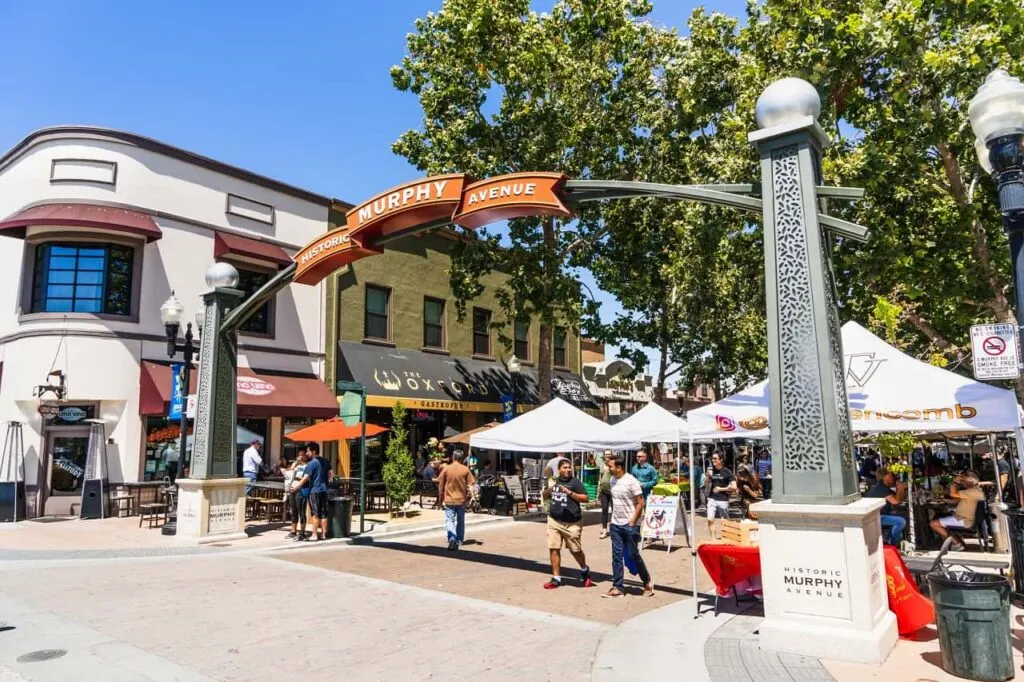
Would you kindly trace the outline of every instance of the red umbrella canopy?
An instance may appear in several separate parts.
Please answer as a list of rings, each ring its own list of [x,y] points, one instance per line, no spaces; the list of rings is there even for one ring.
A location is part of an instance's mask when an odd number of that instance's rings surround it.
[[[346,440],[360,437],[362,433],[362,424],[358,423],[351,425],[347,425],[339,418],[335,417],[331,419],[299,430],[285,436],[288,440],[299,441],[328,442]],[[368,437],[375,436],[388,430],[384,427],[372,424],[366,424],[364,434]]]

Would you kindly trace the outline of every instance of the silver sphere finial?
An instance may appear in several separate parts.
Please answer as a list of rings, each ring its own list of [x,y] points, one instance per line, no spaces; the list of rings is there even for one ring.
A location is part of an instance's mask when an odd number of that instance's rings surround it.
[[[801,78],[788,77],[773,82],[761,94],[756,103],[755,116],[758,126],[763,129],[781,125],[811,115],[816,121],[821,111],[821,100],[814,86]]]
[[[212,288],[223,287],[233,288],[237,286],[239,279],[238,271],[231,264],[223,262],[216,262],[209,267],[205,274],[206,285]]]

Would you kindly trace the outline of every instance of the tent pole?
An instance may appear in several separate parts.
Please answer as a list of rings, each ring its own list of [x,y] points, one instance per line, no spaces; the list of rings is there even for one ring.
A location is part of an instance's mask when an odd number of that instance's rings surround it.
[[[970,434],[969,439],[969,468],[974,471],[974,436]]]
[[[692,436],[689,441],[689,463],[690,467],[689,482],[690,508],[690,543],[692,578],[692,597],[695,607],[694,618],[699,617],[699,600],[697,592],[697,564],[696,541],[696,526],[695,521],[696,515],[695,492],[696,485],[695,466]]]
[[[914,475],[913,464],[913,450],[907,455],[910,468],[910,473],[908,477],[907,495],[908,509],[909,541],[912,550],[916,549],[916,538],[914,516],[913,491],[913,479]]]

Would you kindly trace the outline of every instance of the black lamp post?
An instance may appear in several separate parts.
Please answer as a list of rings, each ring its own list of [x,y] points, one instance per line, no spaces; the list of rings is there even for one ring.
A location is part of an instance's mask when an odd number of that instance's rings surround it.
[[[1024,84],[1004,70],[997,69],[991,72],[969,105],[968,115],[976,137],[976,149],[981,165],[992,177],[997,185],[1004,229],[1008,238],[1011,256],[1018,330],[1024,327]],[[1002,502],[998,468],[995,477],[1000,498],[996,508],[1009,523],[1009,535],[1015,578],[1013,593],[1015,601],[1024,602],[1024,515],[1019,511],[1007,512],[1006,505]]]
[[[1024,84],[1003,69],[992,71],[969,105],[968,115],[976,137],[976,150],[981,164],[997,183],[1004,228],[1009,240],[1013,270],[1018,328],[1024,321]]]
[[[177,338],[184,314],[184,309],[172,290],[171,297],[160,307],[161,319],[165,327],[167,342],[167,356],[173,359],[179,350],[183,353],[184,367],[182,382],[182,397],[185,403],[182,407],[180,418],[178,469],[174,478],[185,475],[187,447],[186,449],[188,424],[187,403],[189,392],[191,366],[196,349],[193,343],[192,322],[187,323],[184,338],[184,344],[178,344]],[[176,518],[177,508],[161,531],[166,535],[176,534]]]

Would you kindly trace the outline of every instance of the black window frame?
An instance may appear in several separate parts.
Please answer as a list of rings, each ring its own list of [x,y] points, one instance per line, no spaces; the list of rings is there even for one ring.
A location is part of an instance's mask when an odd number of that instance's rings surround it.
[[[431,349],[445,350],[447,346],[446,340],[446,300],[440,298],[429,296],[424,296],[423,309],[423,347]],[[427,311],[429,304],[437,304],[440,306],[439,323],[428,322]],[[429,333],[432,330],[436,331],[438,338],[438,344],[430,343]]]
[[[275,334],[276,295],[267,301],[238,328],[239,334],[267,338],[273,338]],[[276,269],[235,261],[230,261],[238,272],[239,278],[237,289],[243,291],[245,295],[243,301],[247,299],[268,281],[276,275]]]
[[[392,288],[383,285],[367,283],[364,288],[364,339],[382,341],[391,341],[391,306]],[[371,290],[383,292],[385,296],[385,311],[383,315],[370,311],[369,300]],[[370,322],[371,316],[379,319],[383,316],[384,328],[384,336],[374,335],[370,333]]]
[[[105,242],[71,239],[55,239],[31,244],[30,277],[26,303],[29,314],[60,315],[94,315],[128,320],[134,318],[139,294],[138,250],[134,245],[115,241]],[[85,258],[92,259],[96,256],[81,255],[81,250],[103,251],[101,269],[81,269],[78,260]],[[53,268],[52,258],[75,258],[74,268]],[[100,287],[99,296],[93,297],[77,296],[78,287]],[[70,282],[50,282],[50,275],[55,272],[72,273]],[[102,273],[99,283],[78,281],[81,273]],[[51,296],[48,291],[50,287],[67,287],[71,289],[71,296]],[[70,310],[52,310],[48,307],[51,301],[71,301]],[[98,310],[75,309],[79,301],[95,301],[100,306]],[[54,254],[50,252],[55,248],[74,250],[74,254]],[[121,301],[114,302],[112,290],[116,285],[120,290]],[[119,285],[114,281],[115,277],[124,279]],[[115,259],[120,265],[114,268]]]
[[[488,309],[479,307],[473,307],[472,330],[472,345],[473,355],[487,357],[492,357],[492,352],[491,326],[492,318],[492,311]],[[478,340],[482,337],[486,337],[486,350],[482,352],[478,347]],[[478,328],[478,314],[484,315],[485,322],[482,330]]]
[[[522,361],[530,361],[530,339],[531,321],[528,319],[517,319],[514,323],[513,333],[514,345],[514,353],[517,358]],[[525,324],[525,334],[523,339],[519,339],[519,329],[521,324]]]
[[[562,327],[555,327],[552,333],[552,360],[553,366],[563,368],[567,367],[567,347],[568,333],[566,328]],[[562,336],[561,341],[561,347],[559,347],[559,336],[560,332]],[[559,361],[559,353],[561,353],[561,358]]]

